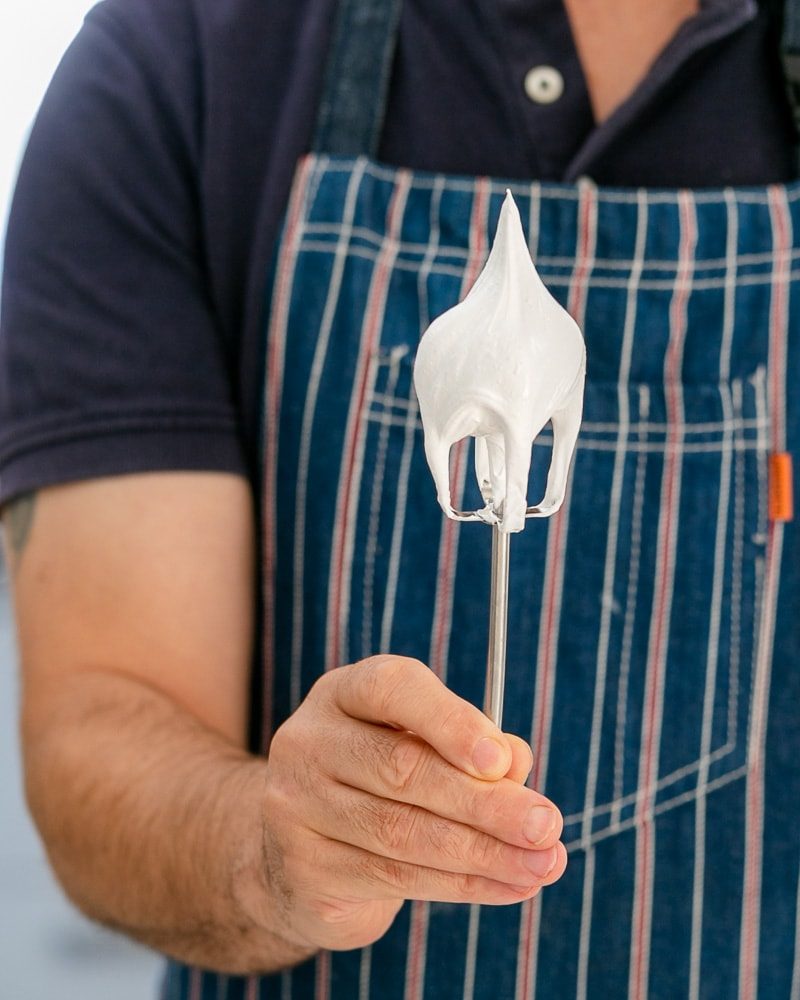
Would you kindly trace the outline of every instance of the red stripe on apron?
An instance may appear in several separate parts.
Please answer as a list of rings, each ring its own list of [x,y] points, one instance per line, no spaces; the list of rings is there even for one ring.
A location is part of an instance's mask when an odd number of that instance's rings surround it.
[[[581,183],[579,189],[579,223],[578,256],[572,278],[567,307],[568,311],[579,325],[583,325],[587,288],[587,278],[592,266],[592,260],[594,249],[591,245],[596,237],[595,227],[592,223],[592,217],[596,212],[595,189],[591,184]]]
[[[680,448],[683,437],[683,406],[680,385],[683,347],[687,324],[686,312],[697,231],[691,196],[686,191],[679,195],[681,234],[675,292],[670,307],[670,341],[665,362],[667,433],[664,458],[665,465],[660,506],[661,516],[656,593],[654,597],[655,620],[649,646],[639,786],[641,791],[637,820],[638,824],[633,933],[629,990],[630,1000],[641,1000],[647,993],[653,884],[654,840],[652,809],[655,800],[661,729],[660,709],[665,678],[678,517],[677,505],[680,495]]]
[[[544,594],[540,629],[535,704],[531,738],[534,762],[528,785],[539,790],[545,780],[548,761],[546,753],[550,741],[556,673],[557,646],[560,627],[560,609],[563,590],[563,571],[568,530],[570,481],[563,508],[550,519],[545,565]],[[583,320],[586,303],[586,281],[592,267],[596,237],[596,199],[594,185],[581,184],[578,210],[579,222],[575,267],[573,271],[567,309],[581,326]],[[534,995],[542,893],[522,904],[517,963],[516,1000],[526,1000]]]
[[[367,302],[348,417],[345,445],[339,480],[331,555],[326,662],[325,669],[329,670],[341,665],[347,655],[342,617],[344,589],[349,580],[349,567],[346,557],[347,542],[352,543],[358,494],[353,482],[353,474],[363,446],[365,423],[362,418],[367,391],[369,374],[372,369],[370,362],[378,344],[382,327],[388,287],[398,250],[399,235],[411,179],[408,171],[400,171],[387,211],[387,236],[375,266]]]
[[[291,297],[302,230],[300,221],[308,190],[308,183],[314,161],[310,156],[303,159],[291,193],[282,250],[275,281],[274,303],[268,336],[266,367],[265,428],[263,523],[264,647],[262,745],[265,749],[272,734],[272,720],[274,665],[274,605],[276,589],[275,570],[276,549],[277,469],[279,420],[286,335]]]
[[[770,521],[768,527],[762,613],[754,683],[749,753],[750,767],[748,772],[742,924],[740,948],[739,1000],[755,1000],[758,990],[758,978],[764,809],[764,744],[766,733],[770,678],[783,537],[783,522]],[[793,236],[785,190],[774,185],[768,191],[773,237],[774,261],[770,318],[769,372],[772,452],[782,452],[785,447],[785,420],[786,338],[788,330],[788,302],[787,287],[790,277],[790,255]]]
[[[451,628],[459,523],[446,517],[442,529],[438,567],[437,594],[432,631],[430,666],[439,678],[445,681],[447,656]],[[410,920],[408,957],[406,971],[405,1000],[419,1000],[423,996],[427,947],[429,903],[417,901],[413,903]],[[476,280],[486,257],[487,237],[487,215],[490,188],[487,179],[479,178],[476,182],[470,224],[470,255],[462,282],[461,299],[465,296]],[[462,483],[470,440],[465,439],[455,444],[450,473],[450,484]],[[454,495],[452,499],[453,504],[461,507],[461,497]]]
[[[770,341],[770,365],[772,424],[772,452],[783,452],[785,448],[785,411],[786,403],[785,390],[788,319],[788,286],[791,276],[792,226],[784,188],[772,186],[768,193],[771,219],[774,233],[775,258],[773,296],[771,304]]]
[[[596,805],[604,709],[608,684],[609,648],[612,623],[613,596],[617,577],[616,565],[619,555],[619,540],[624,478],[630,429],[629,379],[638,304],[639,285],[643,268],[649,213],[645,191],[637,191],[637,219],[634,251],[627,283],[624,320],[617,378],[617,390],[619,421],[617,430],[609,504],[609,511],[602,591],[603,599],[597,641],[592,717],[581,835],[585,853],[575,1000],[586,1000],[595,884],[595,847],[591,840]]]
[[[331,954],[327,951],[321,951],[317,956],[315,967],[315,996],[316,1000],[327,1000],[330,993],[330,968]]]

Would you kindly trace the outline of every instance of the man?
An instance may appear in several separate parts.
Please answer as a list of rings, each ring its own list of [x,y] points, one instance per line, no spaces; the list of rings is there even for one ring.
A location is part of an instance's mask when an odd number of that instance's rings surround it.
[[[779,184],[792,179],[794,136],[777,66],[774,24],[747,4],[585,5],[404,4],[396,30],[391,5],[347,9],[336,29],[332,2],[263,11],[260,5],[112,0],[95,9],[57,74],[32,135],[11,218],[3,301],[2,490],[23,668],[23,737],[29,802],[62,885],[85,912],[170,954],[167,996],[281,988],[243,975],[281,972],[290,996],[532,994],[713,994],[719,969],[752,996],[762,975],[791,977],[791,957],[760,948],[758,897],[768,920],[790,897],[759,889],[771,820],[758,725],[774,635],[796,653],[797,637],[754,621],[779,591],[789,616],[798,599],[781,574],[784,527],[766,533],[766,515],[740,504],[766,467],[760,371],[780,371],[783,270],[767,268],[768,302],[693,320],[687,289],[720,210],[735,234],[725,199],[670,195],[678,238],[642,194],[603,227],[604,198],[585,186],[530,194],[525,202],[541,255],[584,326],[601,402],[588,401],[588,425],[616,428],[617,451],[595,448],[600,465],[577,464],[571,521],[529,538],[511,653],[518,663],[509,733],[502,733],[475,709],[484,597],[469,594],[469,546],[416,498],[418,456],[407,360],[419,327],[466,290],[485,253],[494,187],[451,174],[643,185]],[[776,222],[767,245],[742,206],[726,274],[791,252]],[[546,777],[584,856],[573,890],[547,907],[540,892],[566,870],[561,813],[541,792]],[[591,281],[605,232],[622,241],[607,254],[627,271],[613,303]],[[744,904],[703,893],[706,868],[734,860],[748,844],[731,889]],[[725,845],[712,783],[740,794],[726,830],[748,833]],[[763,355],[725,354],[748,324],[764,330]],[[708,466],[674,457],[706,426]],[[720,909],[729,910],[740,940],[717,943],[711,929]],[[687,500],[712,512],[708,524],[666,515]],[[783,883],[794,887],[798,861],[781,834]],[[649,267],[666,268],[668,296],[647,285]],[[780,218],[775,194],[763,193],[759,218]],[[355,152],[416,173],[336,157]],[[606,344],[610,380],[622,394],[602,395]],[[659,888],[668,868],[682,887],[674,894]],[[770,380],[773,407],[786,398],[777,377]]]

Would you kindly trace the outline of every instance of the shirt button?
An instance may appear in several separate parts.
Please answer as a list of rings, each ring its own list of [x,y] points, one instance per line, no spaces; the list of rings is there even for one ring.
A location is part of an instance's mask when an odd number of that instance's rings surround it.
[[[538,104],[549,104],[558,100],[562,95],[564,88],[564,79],[560,72],[552,66],[540,65],[529,70],[524,79],[524,89],[530,100]]]

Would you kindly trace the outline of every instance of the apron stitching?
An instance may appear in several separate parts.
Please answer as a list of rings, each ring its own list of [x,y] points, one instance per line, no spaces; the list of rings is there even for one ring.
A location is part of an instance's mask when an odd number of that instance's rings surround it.
[[[427,243],[404,240],[398,241],[398,255],[423,260],[440,256],[466,262],[470,255],[469,250],[461,245],[440,243],[438,230],[432,228],[431,241]],[[663,271],[674,275],[679,268],[674,260],[651,258],[638,259],[634,256],[597,257],[594,262],[593,272],[605,270],[632,271]],[[315,246],[319,243],[327,246],[327,241],[312,238],[326,236],[333,242],[339,239],[342,227],[340,222],[317,222],[304,225],[303,247],[308,242]],[[759,266],[770,269],[764,273],[765,282],[771,280],[773,261],[771,251],[735,254],[734,260],[738,267]],[[695,265],[695,274],[706,271],[720,271],[719,280],[727,288],[731,258],[725,257],[698,258]],[[365,250],[380,250],[384,238],[378,230],[364,226],[353,226],[352,237],[371,244]],[[546,272],[548,268],[558,268],[570,271],[575,262],[567,256],[543,254],[535,260],[537,268]],[[800,248],[787,250],[784,257],[792,263],[800,260]],[[637,212],[647,212],[647,199],[643,197],[637,204]],[[443,178],[436,178],[442,182],[433,187],[433,197],[442,193]],[[730,191],[726,191],[726,203],[736,204]],[[421,333],[431,321],[425,311],[425,320],[421,326]],[[624,279],[625,288],[629,286],[629,277]],[[533,207],[530,214],[534,218],[537,212]]]
[[[674,206],[677,198],[689,193],[696,205],[718,205],[724,202],[725,187],[693,190],[683,189],[645,190],[649,206],[663,205]],[[581,178],[581,184],[594,187],[598,204],[608,204],[636,206],[639,188],[598,188],[589,178]],[[491,197],[502,197],[508,188],[516,198],[527,198],[531,190],[531,182],[526,181],[486,178]],[[554,201],[577,202],[580,196],[576,184],[540,183],[542,195]],[[767,194],[748,187],[739,186],[731,188],[740,204],[767,206],[769,198]],[[373,161],[368,161],[368,173],[377,180],[393,183],[397,168],[383,166]],[[474,182],[468,179],[447,176],[448,191],[471,195],[474,189]],[[433,173],[412,172],[414,190],[429,190],[441,174]],[[356,158],[337,157],[331,159],[328,173],[350,173]],[[792,203],[800,199],[800,181],[793,181],[784,187],[787,202]]]
[[[666,449],[663,444],[656,442],[650,442],[642,443],[638,441],[633,441],[628,450],[632,453],[639,453],[682,456],[692,454],[721,454],[721,449],[719,443],[706,442],[692,443]],[[615,450],[613,441],[598,440],[581,443],[578,450],[591,452],[596,451],[602,452]],[[756,441],[744,442],[738,450],[746,453],[751,452],[758,453],[759,449]],[[541,435],[540,445],[546,446],[550,444],[552,440],[551,435]],[[394,420],[396,426],[400,425],[400,421]]]
[[[637,612],[642,533],[645,471],[647,466],[646,453],[643,448],[637,455],[633,502],[631,536],[631,552],[629,560],[628,581],[621,651],[620,678],[616,717],[614,798],[609,819],[612,828],[619,828],[623,798],[625,758],[624,742],[627,728],[627,708],[630,673],[632,658],[633,633]],[[643,444],[647,436],[645,420],[649,417],[650,397],[649,387],[639,386],[639,441]],[[636,791],[629,798],[635,802]]]
[[[627,290],[628,278],[624,276],[615,277],[596,274],[592,278],[592,289]],[[740,273],[737,283],[739,287],[760,286],[768,287],[771,283],[771,275],[766,270],[761,273]],[[673,278],[654,278],[642,277],[639,288],[643,291],[673,291],[675,283]],[[695,291],[725,290],[724,273],[714,277],[696,279],[692,284]],[[431,265],[430,274],[447,276],[460,280],[463,274],[463,265],[457,264],[435,263]],[[569,288],[572,280],[568,274],[552,273],[543,264],[542,275],[549,287]],[[377,249],[353,244],[349,251],[351,255],[372,262],[380,255]],[[331,244],[319,240],[304,240],[301,249],[305,252],[327,254]],[[417,276],[419,264],[417,258],[406,260],[399,256],[394,265],[395,270],[409,272]],[[789,273],[788,278],[793,281],[800,279],[800,267]]]
[[[632,454],[669,454],[681,456],[692,454],[707,454],[712,455],[721,454],[720,443],[714,442],[687,443],[682,446],[665,449],[663,444],[636,439],[629,442],[627,451]],[[421,428],[417,411],[413,411],[404,419],[398,417],[374,414],[366,415],[366,422],[398,428],[406,428],[409,424],[412,431],[419,432]],[[578,452],[612,452],[616,450],[614,441],[600,440],[580,442]],[[730,446],[733,451],[746,453],[750,452],[759,453],[757,441],[749,441],[740,440]],[[541,447],[549,447],[552,443],[552,435],[543,433],[536,440]]]
[[[601,842],[619,834],[639,829],[639,822],[635,814],[620,822],[616,827],[608,826],[594,832],[590,838],[589,846],[595,846]],[[695,800],[697,794],[696,789],[692,788],[655,805],[650,811],[650,816],[654,819],[674,810]],[[707,789],[708,795],[747,775],[749,768],[748,764],[743,764],[733,770],[728,771],[708,783]],[[568,851],[577,850],[583,848],[583,841],[580,837],[566,843]]]
[[[726,742],[710,752],[707,758],[698,758],[659,779],[651,789],[655,799],[659,799],[657,793],[698,771],[704,764],[713,765],[726,757],[736,749],[736,740],[726,740]],[[609,826],[613,827],[612,816],[617,815],[619,823],[619,815],[624,808],[634,805],[641,794],[641,788],[618,798],[595,806],[592,814],[595,819],[609,813]],[[565,829],[583,822],[584,812],[580,811],[564,817]],[[676,797],[683,799],[687,792],[679,792],[658,801],[659,806],[668,804]],[[697,796],[697,786],[690,791],[693,796]],[[585,839],[587,844],[592,843],[592,834]],[[582,842],[579,836],[574,842],[580,846]],[[638,825],[639,821],[635,815],[633,819],[634,825]]]
[[[741,628],[741,613],[743,601],[743,587],[742,583],[744,556],[745,459],[743,451],[739,450],[735,454],[734,473],[734,501],[731,588],[730,636],[729,641],[729,678],[728,719],[726,733],[726,743],[734,745],[738,742],[738,714]],[[743,390],[741,380],[736,380],[732,386],[732,402],[735,412],[742,413]],[[737,431],[737,436],[741,436],[741,431]]]
[[[397,495],[391,545],[387,573],[387,583],[383,617],[381,629],[381,650],[390,649],[393,624],[394,607],[399,573],[402,539],[405,527],[410,472],[413,453],[415,449],[415,436],[418,409],[412,385],[409,389],[409,406],[404,427],[404,440],[399,469]]]
[[[381,519],[381,507],[380,502],[383,495],[387,460],[389,431],[391,426],[390,421],[382,420],[379,423],[379,434],[375,462],[375,473],[372,485],[365,555],[364,581],[362,603],[363,607],[362,628],[362,657],[367,657],[374,651],[372,618],[374,597],[376,582],[376,559],[378,547],[378,536]],[[401,355],[394,355],[390,361],[386,391],[391,394],[395,392],[400,374],[400,365]],[[383,516],[387,517],[387,512],[384,508]]]
[[[703,447],[711,452],[722,452],[724,448],[724,439],[728,434],[741,429],[755,431],[769,428],[769,418],[745,418],[741,415],[727,419],[683,424],[682,438],[703,435],[717,435],[721,440],[685,445],[672,445],[672,450],[679,454]],[[404,427],[409,408],[417,409],[415,397],[408,399],[404,397],[388,395],[384,392],[372,392],[368,401],[369,409],[366,418],[380,424],[388,420],[392,426]],[[617,440],[606,440],[601,435],[618,435],[618,424],[584,421],[581,426],[580,446],[587,447],[606,445],[616,450]],[[660,422],[645,421],[632,421],[628,425],[629,433],[645,432],[637,450],[649,450],[643,442],[646,437],[667,436],[669,424]],[[741,450],[758,450],[759,446],[757,439],[746,440],[742,438]],[[552,434],[544,429],[537,438],[537,443],[552,443]],[[664,451],[665,442],[650,442],[650,450]],[[627,389],[647,387],[644,383],[630,383]],[[599,437],[599,441],[584,443],[584,438]],[[710,382],[703,385],[721,391],[724,386],[713,386]],[[419,419],[415,428],[422,432],[422,424]],[[633,448],[633,444],[628,442],[627,448]],[[392,410],[400,411],[392,414]]]
[[[762,640],[763,622],[765,604],[764,583],[766,568],[766,556],[760,556],[755,559],[757,605],[754,610],[754,623],[751,656],[751,671],[756,674],[760,645]],[[760,434],[757,467],[758,486],[756,499],[758,511],[757,516],[757,526],[769,527],[765,524],[768,491],[766,458],[770,449],[765,428]],[[746,722],[747,760],[750,761],[752,756],[751,748],[754,711],[755,707],[753,693],[755,682],[751,679],[751,691]],[[766,413],[768,408],[766,388],[766,378],[754,381],[756,406],[759,411]],[[764,546],[766,554],[768,537],[765,529],[764,536]]]

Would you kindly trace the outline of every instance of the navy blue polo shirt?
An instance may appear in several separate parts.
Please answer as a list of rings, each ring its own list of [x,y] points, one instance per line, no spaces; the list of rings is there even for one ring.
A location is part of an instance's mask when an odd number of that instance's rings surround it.
[[[107,0],[93,9],[55,75],[32,131],[9,221],[0,324],[0,501],[26,490],[69,480],[146,470],[193,469],[234,471],[255,478],[258,461],[264,284],[295,164],[311,142],[335,0]],[[382,161],[425,170],[514,178],[571,180],[586,174],[602,185],[691,186],[748,185],[784,181],[793,176],[793,131],[778,64],[776,32],[751,0],[702,0],[699,13],[681,26],[637,89],[599,128],[593,120],[584,79],[561,0],[405,0],[380,152]]]

